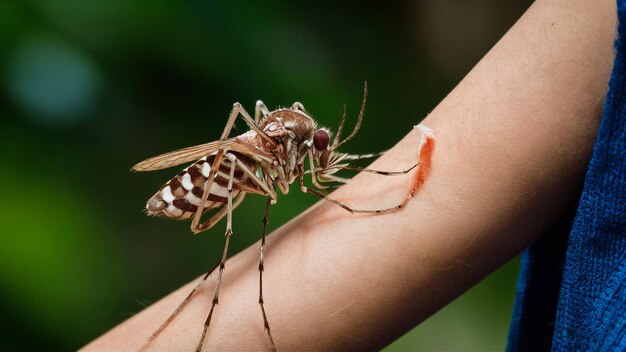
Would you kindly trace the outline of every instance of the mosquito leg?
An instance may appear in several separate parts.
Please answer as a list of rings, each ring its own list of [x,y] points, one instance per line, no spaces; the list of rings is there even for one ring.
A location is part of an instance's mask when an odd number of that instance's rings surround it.
[[[200,352],[202,348],[206,335],[215,307],[218,303],[218,301],[222,278],[228,254],[229,241],[232,234],[232,221],[233,199],[233,184],[235,168],[236,168],[235,157],[232,153],[225,156],[230,160],[230,170],[228,186],[227,217],[227,223],[225,235],[225,244],[221,260],[219,266],[219,272],[212,302],[210,310],[203,326],[202,334],[195,351]]]
[[[254,120],[257,126],[261,119],[262,118],[269,114],[269,110],[266,106],[261,100],[257,100],[255,108],[255,111]]]
[[[220,149],[216,154],[208,176],[204,186],[204,191],[202,197],[192,221],[191,230],[195,233],[197,233],[208,229],[210,227],[203,227],[199,226],[200,220],[212,186],[213,182],[223,158],[224,149]],[[235,103],[232,109],[225,127],[220,139],[222,141],[227,139],[234,125],[236,119],[240,112],[241,105],[239,103]]]
[[[321,189],[328,188],[328,186],[324,186],[320,184],[317,176],[316,169],[314,165],[314,158],[312,149],[309,149],[308,155],[309,163],[309,168],[311,173],[312,183],[316,188]],[[337,139],[334,140],[337,141]]]
[[[408,173],[418,166],[421,163],[418,163],[405,170],[399,171],[383,171],[372,169],[361,167],[350,165],[340,165],[328,168],[331,169],[338,169],[355,170],[355,171],[371,173],[387,176],[392,176],[403,175]]]
[[[272,204],[271,198],[269,198],[266,204],[265,213],[263,220],[262,238],[260,250],[260,256],[258,269],[259,271],[259,303],[261,310],[263,318],[264,324],[264,328],[267,333],[270,342],[271,350],[275,352],[277,349],[273,338],[271,332],[264,305],[263,292],[263,278],[264,264],[265,242],[266,235],[269,215],[269,209]]]
[[[270,137],[257,125],[255,121],[248,113],[243,107],[240,103],[236,102],[233,106],[233,111],[232,109],[231,116],[235,112],[235,117],[239,115],[244,119],[251,129],[255,131],[263,138],[272,145],[275,145],[275,141]],[[227,133],[226,135],[221,138],[225,138],[229,135]],[[234,117],[233,122],[234,124]]]
[[[300,175],[300,187],[302,192],[310,194],[330,202],[352,213],[360,213],[381,214],[393,212],[403,208],[411,198],[413,198],[418,187],[424,183],[431,169],[431,157],[436,144],[432,131],[422,126],[418,125],[423,132],[422,140],[420,141],[419,158],[419,163],[405,172],[407,173],[418,165],[420,165],[417,174],[410,190],[403,202],[393,207],[369,210],[355,209],[350,207],[315,190],[305,187],[303,181],[303,177]],[[381,171],[375,170],[371,170],[370,172],[378,173]],[[365,171],[366,169],[361,170]]]
[[[347,161],[350,160],[356,160],[367,159],[377,157],[382,155],[386,152],[384,151],[381,152],[365,154],[349,154],[347,155],[342,159]]]
[[[309,194],[313,195],[319,198],[330,202],[354,214],[357,213],[382,214],[397,211],[403,208],[406,202],[405,201],[395,206],[387,208],[368,210],[370,209],[355,209],[348,206],[343,203],[329,197],[319,192],[309,188],[305,187],[301,187],[302,191]]]
[[[192,221],[191,228],[192,232],[197,233],[208,229],[210,227],[201,227],[199,226],[202,214],[210,192],[213,182],[223,158],[225,151],[224,149],[219,149],[216,154],[208,176],[204,186],[204,192]],[[254,130],[263,138],[274,146],[275,142],[271,138],[261,130],[239,102],[235,102],[233,106],[226,125],[220,139],[222,141],[227,139],[231,131],[237,117],[241,115],[248,125]]]
[[[395,206],[387,208],[377,209],[367,210],[369,209],[355,209],[343,203],[331,198],[324,194],[317,191],[304,186],[303,181],[301,176],[300,181],[300,188],[303,193],[307,193],[330,202],[354,214],[356,213],[379,214],[394,212],[399,210],[403,208],[409,199],[413,197],[413,192],[401,203]]]
[[[190,292],[186,297],[173,312],[145,342],[139,351],[142,352],[147,350],[147,349],[184,308],[189,302],[195,293],[206,281],[212,272],[216,269],[219,264],[219,262],[209,270],[207,272],[198,283]],[[220,211],[210,218],[204,225],[211,227],[225,216],[227,212],[227,207],[223,207]],[[242,191],[234,201],[233,210],[237,208],[239,204],[243,201],[245,195]]]
[[[320,176],[319,182],[336,182],[346,184],[351,179],[336,176],[334,175],[322,175],[324,176]],[[333,185],[331,186],[327,186],[325,187],[332,188],[336,188],[341,186],[339,185]]]
[[[201,218],[216,175],[223,158],[224,153],[224,149],[219,149],[216,154],[207,178],[204,184],[204,189],[202,197],[192,220],[191,229],[194,234],[209,229],[209,227],[200,225]],[[237,112],[233,110],[225,127],[225,129],[220,140],[225,140],[233,127]]]
[[[265,192],[268,197],[270,197],[271,201],[275,204],[277,197],[276,191],[273,189],[272,184],[264,179],[260,178],[249,168],[243,163],[240,160],[236,159],[236,163],[239,168],[247,175],[254,184],[258,186],[261,190]]]
[[[204,284],[206,280],[212,272],[216,269],[219,263],[209,269],[200,281],[191,291],[168,318],[159,327],[145,342],[139,350],[139,352],[144,352],[160,334],[175,318],[184,308],[189,302],[197,290]]]
[[[421,164],[418,161],[418,163],[409,168],[405,170],[399,171],[384,171],[361,167],[357,166],[347,165],[348,164],[332,166],[326,169],[315,169],[311,162],[310,168],[313,180],[313,185],[318,189],[324,189],[329,187],[327,186],[320,186],[320,183],[329,182],[334,182],[347,183],[348,179],[340,177],[330,174],[324,174],[330,170],[352,170],[382,175],[385,176],[393,176],[404,175],[408,173]],[[321,174],[317,175],[316,171],[321,171]]]
[[[203,223],[198,225],[198,228],[203,231],[212,227],[228,213],[228,207],[222,207],[218,213]],[[244,192],[240,192],[237,197],[233,200],[233,204],[232,209],[233,211],[241,204],[245,197],[246,193]]]

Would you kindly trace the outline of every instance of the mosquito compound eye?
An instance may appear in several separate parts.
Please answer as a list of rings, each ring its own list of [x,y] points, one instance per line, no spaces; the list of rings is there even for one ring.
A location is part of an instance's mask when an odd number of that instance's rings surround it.
[[[328,146],[330,139],[330,137],[327,131],[323,130],[319,130],[314,133],[313,143],[316,149],[320,151],[325,150]]]

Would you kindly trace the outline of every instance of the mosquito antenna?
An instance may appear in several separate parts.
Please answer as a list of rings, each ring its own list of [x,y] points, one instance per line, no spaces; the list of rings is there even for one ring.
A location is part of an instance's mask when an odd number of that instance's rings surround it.
[[[346,105],[344,103],[343,108],[343,110],[341,120],[337,130],[335,138],[331,147],[331,151],[335,149],[339,142],[340,137],[343,130],[344,124],[346,119],[347,111]]]
[[[365,81],[364,87],[363,98],[357,121],[351,133],[342,141],[338,143],[333,148],[337,148],[348,141],[352,139],[356,134],[360,128],[362,121],[364,116],[368,90],[367,87],[367,81]]]

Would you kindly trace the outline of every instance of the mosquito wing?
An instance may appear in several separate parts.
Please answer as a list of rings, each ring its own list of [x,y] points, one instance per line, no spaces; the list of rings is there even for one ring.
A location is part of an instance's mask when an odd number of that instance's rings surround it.
[[[208,143],[185,148],[156,156],[145,160],[131,167],[133,171],[150,171],[163,169],[175,166],[200,159],[205,156],[211,155],[221,149],[237,151],[250,156],[256,159],[261,159],[267,161],[271,161],[273,156],[257,148],[251,144],[237,138],[233,138],[223,141],[216,141]]]

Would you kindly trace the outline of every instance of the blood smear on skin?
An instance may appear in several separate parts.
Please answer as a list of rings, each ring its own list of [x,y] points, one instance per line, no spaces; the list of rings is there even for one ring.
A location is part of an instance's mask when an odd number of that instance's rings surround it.
[[[415,187],[416,188],[425,183],[426,179],[430,173],[431,167],[431,162],[432,154],[434,150],[436,141],[434,135],[433,131],[429,128],[423,125],[419,124],[414,127],[417,128],[422,132],[422,137],[420,142],[419,157],[420,162]]]

